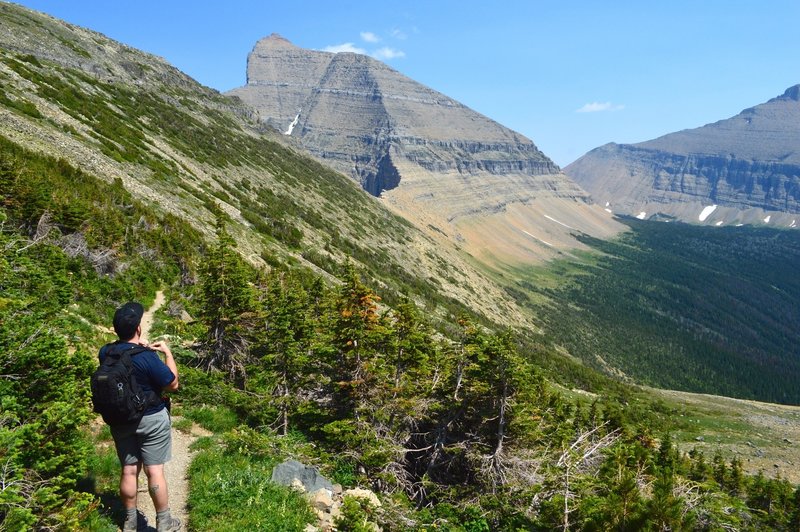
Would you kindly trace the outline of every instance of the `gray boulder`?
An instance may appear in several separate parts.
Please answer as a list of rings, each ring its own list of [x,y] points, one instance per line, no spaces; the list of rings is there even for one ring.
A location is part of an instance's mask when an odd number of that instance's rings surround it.
[[[330,480],[321,475],[317,469],[306,465],[295,460],[288,460],[276,466],[273,470],[271,479],[273,483],[290,487],[295,479],[299,481],[308,493],[312,493],[321,489],[325,489],[332,493],[333,491],[333,485]]]

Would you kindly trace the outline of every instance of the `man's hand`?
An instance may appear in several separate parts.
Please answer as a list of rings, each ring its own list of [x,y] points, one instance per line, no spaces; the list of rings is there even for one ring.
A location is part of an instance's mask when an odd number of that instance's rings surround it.
[[[165,354],[165,356],[171,357],[172,355],[171,351],[166,342],[162,341],[158,341],[146,346],[152,349],[161,352]]]
[[[149,345],[148,347],[156,351],[164,353],[165,357],[165,363],[172,372],[175,377],[172,383],[164,388],[165,391],[175,391],[179,388],[178,373],[176,363],[169,347],[164,341],[158,341]]]

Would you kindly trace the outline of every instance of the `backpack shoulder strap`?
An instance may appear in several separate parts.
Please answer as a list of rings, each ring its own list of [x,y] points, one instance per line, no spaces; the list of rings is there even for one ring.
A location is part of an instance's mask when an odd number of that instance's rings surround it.
[[[139,345],[124,349],[120,348],[121,344],[117,341],[105,345],[105,356],[112,356],[117,357],[125,355],[132,357],[140,353],[153,350],[149,348]]]
[[[143,352],[149,351],[153,351],[150,348],[142,346],[139,345],[129,349],[123,351],[123,353],[128,355],[128,356],[132,357]]]

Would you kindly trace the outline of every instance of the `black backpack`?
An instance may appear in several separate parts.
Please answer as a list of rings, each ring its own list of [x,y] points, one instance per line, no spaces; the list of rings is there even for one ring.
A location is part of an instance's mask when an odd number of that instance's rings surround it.
[[[152,391],[145,392],[140,386],[132,372],[132,357],[150,349],[140,346],[120,349],[117,343],[108,344],[104,360],[93,374],[91,378],[91,388],[93,407],[94,412],[100,413],[107,424],[112,425],[118,425],[132,423],[138,423],[147,408],[160,403],[160,398]]]

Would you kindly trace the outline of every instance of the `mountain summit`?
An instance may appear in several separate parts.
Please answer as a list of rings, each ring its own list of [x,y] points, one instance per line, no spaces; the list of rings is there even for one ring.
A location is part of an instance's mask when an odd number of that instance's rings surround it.
[[[607,144],[588,153],[567,167],[565,172],[611,209],[617,212],[645,217],[661,213],[692,221],[720,225],[732,223],[764,223],[786,227],[796,227],[800,204],[800,86],[795,85],[768,102],[746,109],[734,117],[698,128],[673,133],[650,141],[629,145]]]
[[[538,149],[532,141],[456,101],[405,76],[381,62],[364,55],[306,50],[296,47],[275,33],[258,41],[247,59],[247,85],[229,92],[256,110],[261,120],[296,140],[316,157],[355,179],[362,187],[417,223],[419,227],[459,240],[472,254],[501,255],[526,261],[554,254],[553,249],[574,247],[578,245],[569,232],[583,232],[605,237],[619,228],[603,210],[589,203],[587,194],[566,177],[554,163]]]
[[[409,79],[381,62],[361,54],[320,52],[298,48],[279,35],[273,34],[257,43],[248,58],[247,86],[230,91],[259,111],[262,120],[287,135],[299,138],[308,149],[358,180],[367,191],[375,195],[398,186],[400,178],[390,159],[404,157],[425,168],[441,171],[453,169],[465,173],[483,170],[497,174],[517,171],[531,175],[556,174],[560,169],[528,139],[479,114],[456,101]]]

